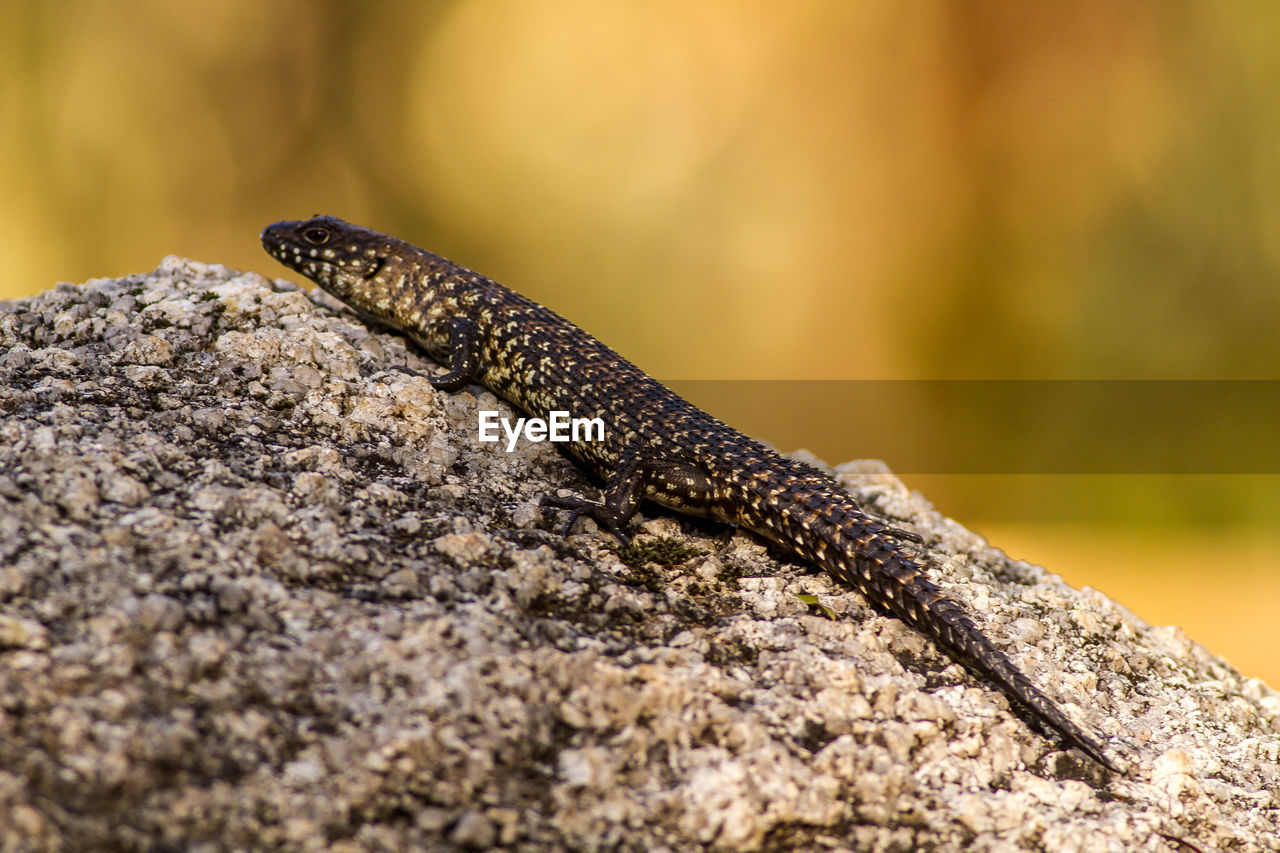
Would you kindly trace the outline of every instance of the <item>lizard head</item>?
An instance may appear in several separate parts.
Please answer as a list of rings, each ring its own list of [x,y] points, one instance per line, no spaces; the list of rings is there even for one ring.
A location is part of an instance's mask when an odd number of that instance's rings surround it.
[[[393,254],[395,240],[377,232],[356,226],[334,217],[317,216],[307,220],[278,222],[268,226],[261,234],[261,241],[266,251],[283,264],[305,275],[339,298],[345,299],[357,287],[378,275]]]

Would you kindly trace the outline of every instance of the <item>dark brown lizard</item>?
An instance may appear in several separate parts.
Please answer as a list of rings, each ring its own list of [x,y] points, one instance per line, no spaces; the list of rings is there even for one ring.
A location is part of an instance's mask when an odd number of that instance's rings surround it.
[[[989,678],[1072,745],[1113,771],[1121,772],[1094,737],[1077,725],[982,634],[958,602],[928,580],[904,540],[915,538],[861,507],[847,490],[814,468],[788,459],[696,408],[565,318],[479,274],[395,238],[328,217],[271,224],[262,232],[262,244],[273,257],[319,284],[362,315],[405,333],[448,371],[430,379],[435,387],[452,391],[476,381],[533,416],[545,418],[554,410],[605,420],[604,440],[571,442],[561,447],[605,482],[602,501],[547,496],[543,505],[571,509],[569,524],[585,513],[625,542],[624,529],[644,499],[681,512],[741,525],[820,567],[937,642],[957,660]]]

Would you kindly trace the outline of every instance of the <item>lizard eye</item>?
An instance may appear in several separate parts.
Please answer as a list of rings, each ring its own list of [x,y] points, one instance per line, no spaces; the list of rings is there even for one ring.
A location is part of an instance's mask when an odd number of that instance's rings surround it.
[[[308,242],[317,246],[322,245],[329,241],[330,237],[330,231],[322,227],[315,226],[305,229],[302,233],[303,238]]]

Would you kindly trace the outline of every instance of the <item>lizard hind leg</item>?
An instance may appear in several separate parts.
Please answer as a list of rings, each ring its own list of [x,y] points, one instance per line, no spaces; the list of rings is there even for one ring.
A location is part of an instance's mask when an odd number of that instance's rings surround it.
[[[580,515],[585,515],[601,524],[624,545],[630,542],[624,529],[636,512],[642,499],[644,474],[636,457],[629,457],[609,479],[604,489],[603,500],[597,501],[579,497],[561,497],[554,495],[543,495],[541,509],[556,508],[572,510],[570,516],[561,534],[567,536]]]
[[[561,529],[561,536],[568,536],[580,515],[585,515],[601,524],[624,545],[630,544],[630,540],[623,528],[627,520],[620,519],[617,513],[605,502],[573,497],[561,497],[553,495],[544,495],[540,504],[544,511],[551,508],[571,510],[568,520]]]
[[[544,496],[541,507],[568,509],[572,512],[563,532],[567,535],[579,516],[586,515],[602,525],[624,544],[629,541],[624,529],[636,513],[642,500],[648,499],[666,507],[694,515],[708,515],[718,496],[713,482],[705,472],[695,466],[681,463],[641,461],[635,457],[629,457],[607,481],[601,502],[577,497]]]

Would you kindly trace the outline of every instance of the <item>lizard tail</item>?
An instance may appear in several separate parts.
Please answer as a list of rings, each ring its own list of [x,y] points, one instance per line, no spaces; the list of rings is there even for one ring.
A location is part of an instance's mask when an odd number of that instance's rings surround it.
[[[1000,650],[984,636],[955,599],[950,597],[923,574],[922,566],[901,552],[901,545],[886,534],[869,533],[852,540],[838,527],[823,527],[819,535],[826,546],[820,554],[813,555],[834,577],[859,589],[875,606],[889,611],[940,644],[956,659],[992,679],[1012,698],[1057,732],[1067,741],[1113,772],[1122,773],[1121,768],[1107,756],[1098,740],[1075,723]]]

